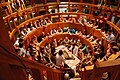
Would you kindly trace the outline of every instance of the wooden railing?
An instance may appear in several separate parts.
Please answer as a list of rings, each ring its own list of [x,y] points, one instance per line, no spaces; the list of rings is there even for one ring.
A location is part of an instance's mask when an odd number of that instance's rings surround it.
[[[84,26],[80,25],[82,24],[77,23],[63,22],[65,23],[61,22],[56,22],[58,23],[55,23],[47,25],[47,27],[41,27],[34,30],[25,36],[24,39],[26,47],[29,46],[30,42],[34,35],[37,37],[40,35],[41,35],[42,32],[44,32],[47,36],[47,32],[48,34],[52,29],[56,29],[56,31],[59,27],[62,28],[63,28],[67,26],[71,28],[73,28],[77,30],[80,30],[82,33],[84,30]],[[107,47],[105,46],[107,46],[109,42],[104,38],[106,38],[102,32],[101,34],[101,31],[91,27],[87,25],[86,26],[86,31],[90,33],[94,36],[95,36],[99,39],[101,40],[102,44],[104,46],[104,50],[105,54],[107,51]]]
[[[0,47],[0,51],[3,53],[0,53],[1,57],[0,55],[0,65],[1,63],[0,70],[0,75],[1,73],[0,78],[2,80],[28,80],[28,74],[32,74],[30,75],[36,80],[45,80],[44,77],[46,74],[47,80],[63,80],[61,79],[62,75],[61,71],[59,71],[59,70],[48,67],[43,64],[37,63],[39,62],[32,61],[22,57],[20,57],[15,53],[9,52],[9,50],[7,50],[7,53],[5,49],[1,48],[1,45]],[[47,73],[44,73],[45,72]]]
[[[43,71],[46,71],[47,76],[48,80],[62,80],[61,77],[61,71],[49,68],[49,67],[43,65],[33,61],[31,61],[25,58],[21,57],[20,57],[14,53],[10,52],[4,48],[0,46],[0,64],[1,62],[0,71],[0,80],[28,80],[27,76],[29,75],[27,74],[31,74],[35,80],[44,80],[44,76]],[[97,65],[95,69],[88,71],[81,72],[83,76],[82,75],[82,80],[100,80],[101,77],[103,72],[112,72],[112,76],[111,80],[118,80],[120,79],[119,75],[120,75],[119,71],[120,65],[119,67],[120,63],[119,65],[120,60],[119,59],[117,60],[112,61],[111,65],[105,65],[106,63],[110,63],[108,62],[104,62],[104,64],[100,63],[102,64]],[[24,27],[25,24],[29,22],[30,21],[26,21],[26,22],[22,24],[21,23],[19,27],[15,28],[11,36],[13,36],[15,32],[19,30],[19,28]],[[8,45],[6,41],[7,46],[9,46],[9,43]],[[10,46],[12,49],[13,47]],[[42,30],[41,28],[40,30]],[[114,62],[114,66],[113,64]]]
[[[7,8],[3,10],[5,10],[5,16],[7,16],[12,13],[11,2],[4,2],[0,4],[0,8],[4,8],[2,7]]]
[[[31,61],[25,58],[21,57],[18,56],[7,50],[7,52],[2,48],[0,48],[0,50],[2,53],[0,57],[0,64],[1,62],[0,71],[0,75],[1,73],[0,79],[3,80],[28,80],[27,74],[31,74],[34,79],[41,80],[45,80],[44,77],[44,76],[43,72],[46,71],[47,77],[48,80],[62,80],[61,75],[62,75],[61,71],[54,69],[48,67],[33,61]],[[119,80],[120,78],[120,70],[119,72],[120,64],[120,59],[117,59],[117,60],[101,62],[102,63],[97,63],[94,68],[94,69],[82,71],[80,72],[80,76],[81,80],[101,80],[103,73],[108,72],[112,73],[111,74],[111,76],[110,80]]]
[[[16,26],[15,30],[14,28],[10,34],[10,39],[14,41],[14,35],[17,31],[19,34],[20,31],[19,30],[20,28],[25,27],[30,23],[44,18],[50,18],[50,19],[54,16],[56,16],[59,20],[60,18],[60,16],[69,15],[76,15],[76,17],[78,16],[86,16],[88,20],[89,19],[94,19],[96,21],[98,18],[98,22],[99,21],[103,20],[102,21],[107,23],[105,24],[109,24],[110,27],[115,29],[118,33],[119,34],[120,33],[119,30],[120,30],[119,27],[118,29],[116,25],[107,20],[105,20],[102,18],[96,17],[92,15],[88,14],[80,13],[76,13],[71,12],[67,13],[60,13],[48,14],[41,16],[36,17],[28,20],[24,22],[17,26]],[[97,23],[99,24],[100,22]],[[102,25],[105,26],[104,24]],[[80,17],[77,18],[78,19]]]
[[[24,22],[15,28],[12,32],[11,34],[10,32],[10,39],[14,41],[13,42],[16,40],[14,35],[16,32],[20,33],[20,28],[28,26],[26,25],[28,24],[30,24],[28,23],[33,22],[40,19],[48,17],[55,16],[57,15],[59,17],[61,15],[71,15],[69,14],[74,15],[76,14],[78,16],[87,16],[87,18],[94,18],[92,15],[80,13],[56,13],[54,14],[47,14],[43,16],[39,16],[28,20]],[[102,31],[96,30],[95,29],[90,27],[86,25],[86,31],[93,34],[95,36],[100,39],[103,43],[104,49],[105,47],[104,51],[106,54],[107,50],[107,47],[106,47],[108,44],[108,40],[107,42],[104,38],[103,40],[104,35],[100,32]],[[55,26],[56,26],[56,30],[58,27],[64,28],[62,27],[66,26],[70,26],[71,24],[72,28],[74,26],[75,29],[78,30],[83,31],[83,27],[78,27],[82,25],[75,23],[77,24],[72,24],[70,23],[66,25],[59,24],[61,25],[56,24],[58,25],[56,25],[54,25],[54,28],[52,24],[51,23],[52,27],[49,27],[50,25],[47,26],[48,28],[45,29],[45,33],[48,33],[51,29],[55,28]],[[116,30],[118,33],[119,35],[119,31],[120,32],[118,27],[109,21],[107,20],[103,20],[107,22],[106,23],[110,25],[110,27],[116,29]],[[30,42],[32,37],[25,40],[28,40],[26,41],[27,43],[25,44],[29,45],[29,41]],[[40,35],[43,30],[43,29],[40,30],[39,28],[39,31],[42,31],[38,33],[40,34],[37,33],[37,37],[38,36]],[[101,20],[101,18],[95,17],[96,18],[100,20]]]
[[[36,16],[40,16],[40,14],[41,16],[40,11],[45,11],[45,14],[48,14],[49,13],[49,9],[53,9],[54,10],[56,9],[57,12],[54,13],[60,13],[60,10],[59,9],[64,7],[68,9],[68,12],[74,12],[72,11],[71,11],[71,6],[69,5],[77,5],[77,7],[72,7],[73,8],[78,9],[78,13],[81,13],[83,9],[84,10],[89,10],[89,13],[87,14],[92,14],[92,16],[94,11],[98,11],[99,13],[100,14],[98,16],[102,16],[101,15],[103,16],[103,14],[101,14],[100,13],[104,12],[102,13],[106,13],[110,15],[109,18],[110,21],[113,15],[114,17],[115,15],[115,19],[114,19],[115,21],[118,17],[120,12],[119,11],[112,8],[107,7],[103,6],[99,6],[94,4],[82,3],[53,3],[55,4],[51,3],[53,4],[45,4],[43,5],[35,6],[28,8],[25,9],[14,13],[12,13],[11,9],[11,5],[10,8],[11,15],[10,13],[9,15],[4,17],[4,22],[6,22],[9,28],[10,33],[16,26],[17,26],[23,22],[27,20]],[[0,7],[9,5],[12,3],[4,3],[0,5],[2,6]],[[68,17],[69,19],[69,15],[72,15],[70,14],[68,14]],[[59,5],[63,5],[62,7]],[[87,8],[85,7],[83,6],[87,6]],[[22,22],[21,20],[22,18]],[[12,27],[13,26],[15,27]]]
[[[119,80],[120,78],[120,71],[119,70],[120,66],[120,62],[119,64],[120,60],[120,59],[116,59],[118,60],[106,61],[98,63],[97,64],[95,68],[91,70],[85,70],[84,72],[82,71],[80,72],[82,79],[80,80],[101,80],[103,75],[103,73],[109,72],[111,75],[109,77],[111,78],[108,80]]]
[[[93,46],[91,42],[90,41],[85,39],[86,38],[82,38],[84,37],[77,34],[73,34],[65,33],[57,33],[59,34],[54,34],[45,38],[46,39],[42,40],[43,41],[39,43],[39,47],[44,46],[47,44],[45,43],[50,43],[54,41],[55,38],[57,41],[61,39],[65,39],[65,37],[69,37],[67,38],[70,39],[74,38],[76,40],[80,39],[81,42],[88,46],[90,46],[91,49],[94,55],[94,53]]]

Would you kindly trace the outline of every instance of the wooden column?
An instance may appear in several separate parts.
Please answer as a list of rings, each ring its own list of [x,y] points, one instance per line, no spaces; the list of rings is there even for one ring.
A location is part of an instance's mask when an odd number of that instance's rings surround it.
[[[59,14],[59,5],[60,1],[58,0],[57,1],[57,10]]]
[[[28,21],[30,18],[30,16],[29,11],[26,11],[27,19]]]
[[[31,0],[31,6],[35,6],[35,0]]]
[[[2,0],[2,3],[6,1]]]
[[[12,31],[12,27],[10,21],[11,20],[7,20],[8,25],[10,29],[10,31]]]
[[[20,18],[19,14],[18,16],[17,14],[17,19],[18,25],[21,23]]]
[[[120,7],[120,0],[118,0],[118,4],[117,9],[118,11]]]
[[[45,5],[46,12],[47,15],[48,13],[48,7],[49,6]],[[46,4],[47,4],[47,0],[45,0],[45,4]]]
[[[44,0],[46,5],[47,1],[47,0]]]
[[[60,1],[58,0],[57,1],[57,8],[58,14],[60,12],[59,9],[59,5]],[[60,21],[60,15],[58,15],[59,23]]]
[[[110,7],[110,3],[111,5],[110,1],[111,0],[108,0],[108,7]]]
[[[114,22],[112,23],[116,24],[117,20],[117,16],[115,15],[114,14],[115,19],[114,17]]]
[[[11,7],[10,3],[6,6],[8,6],[8,10],[11,14],[13,12]]]
[[[92,2],[94,5],[95,1],[95,0],[93,0]]]
[[[68,0],[68,12],[70,12],[70,0]],[[69,13],[68,15],[68,20],[69,18]]]
[[[16,22],[13,18],[12,20],[13,24],[16,29]]]
[[[70,0],[68,0],[68,12],[70,12]]]
[[[80,4],[79,4],[79,11],[80,13],[82,9],[82,5]],[[80,0],[80,3],[82,3],[82,0]]]
[[[84,0],[80,0],[80,3],[84,2],[82,1]]]

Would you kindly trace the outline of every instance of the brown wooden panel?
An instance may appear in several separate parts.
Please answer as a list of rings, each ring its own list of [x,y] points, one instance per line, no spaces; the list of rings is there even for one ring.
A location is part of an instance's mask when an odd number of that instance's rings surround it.
[[[101,32],[100,30],[94,30],[93,35],[94,36],[95,36],[102,41],[103,36],[105,39],[105,37]]]
[[[13,75],[9,65],[4,63],[0,62],[0,80],[16,80],[15,77],[15,75]]]
[[[13,75],[15,78],[15,80],[26,80],[27,79],[25,71],[26,70],[18,66],[12,65],[10,65],[11,71]]]
[[[40,71],[36,69],[31,69],[33,77],[35,80],[41,80]]]

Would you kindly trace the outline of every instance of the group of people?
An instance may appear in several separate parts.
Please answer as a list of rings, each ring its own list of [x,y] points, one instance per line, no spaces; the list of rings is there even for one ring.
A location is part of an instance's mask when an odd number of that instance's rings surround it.
[[[93,41],[95,40],[94,39],[91,34],[89,35],[86,33],[81,33],[81,31],[78,31],[72,28],[66,27],[65,26],[62,30],[59,26],[59,29],[58,30],[54,29],[51,30],[50,33],[49,32],[47,36],[57,33],[61,32],[61,33],[65,32],[72,33],[80,35],[83,35],[86,39],[89,38],[91,39],[89,39],[92,43],[92,41],[95,43],[97,43]],[[48,22],[53,23],[49,20],[47,20],[43,19],[45,20],[40,20],[40,22],[38,21],[36,23],[35,22],[33,26],[33,23],[31,23],[29,24],[27,29],[25,29],[25,28],[21,30],[21,35],[22,33],[23,37],[34,29],[35,29],[40,26],[40,24],[41,23],[45,23],[43,24],[41,26],[46,25],[48,24],[46,23],[50,23]],[[84,17],[80,17],[78,21],[80,23],[85,25],[89,23],[87,21]],[[110,30],[109,32],[110,36],[109,34],[107,39],[110,40],[108,41],[114,40],[114,36]],[[42,38],[46,36],[44,32],[39,36],[41,37],[38,37],[38,42],[42,41]],[[96,40],[95,41],[99,41],[101,40],[97,40],[95,37]],[[96,49],[95,47],[95,51],[98,51]],[[112,35],[112,39],[111,37]],[[18,42],[17,40],[16,42]],[[72,17],[71,18],[72,20]],[[32,26],[34,27],[31,27]],[[98,43],[99,43],[100,42],[98,42]],[[93,38],[93,39],[92,39],[92,38]]]
[[[91,34],[88,34],[85,29],[83,32],[73,29],[75,28],[66,27],[62,28],[60,27],[57,29],[53,28],[50,32],[46,34],[43,31],[42,34],[38,37],[34,36],[30,42],[30,45],[26,48],[24,44],[24,36],[30,32],[38,27],[44,26],[50,23],[51,25],[52,21],[51,20],[47,20],[43,19],[44,20],[36,21],[35,23],[31,23],[29,24],[27,29],[22,29],[18,39],[17,40],[14,45],[17,53],[18,53],[18,55],[29,58],[31,60],[38,61],[36,62],[42,63],[53,68],[57,68],[58,70],[58,67],[66,67],[65,60],[65,59],[63,56],[63,52],[61,49],[56,55],[56,49],[55,49],[57,46],[64,45],[71,51],[73,55],[77,56],[80,60],[80,65],[79,69],[84,68],[85,68],[85,66],[93,64],[96,62],[99,62],[109,60],[113,60],[119,58],[119,47],[115,41],[115,37],[112,30],[107,30],[107,31],[104,29],[99,27],[99,25],[98,24],[96,28],[93,21],[90,21],[83,17],[80,17],[78,21],[78,22],[84,26],[88,24],[93,26],[90,26],[97,29],[100,29],[103,34],[105,34],[106,39],[110,42],[109,46],[108,47],[107,54],[104,53],[104,46],[103,46],[101,41]],[[66,36],[63,40],[62,38],[59,40],[54,39],[52,43],[45,43],[47,44],[43,47],[39,47],[39,45],[38,45],[41,41],[45,39],[46,36],[49,36],[55,34],[63,33],[66,32],[64,33],[76,34],[83,37],[84,38],[90,41],[94,47],[93,49],[95,54],[93,54],[93,52],[90,48],[90,47],[82,43],[81,42],[78,38],[78,40],[74,39],[75,38],[70,39],[67,37]],[[45,28],[47,28],[46,26]]]

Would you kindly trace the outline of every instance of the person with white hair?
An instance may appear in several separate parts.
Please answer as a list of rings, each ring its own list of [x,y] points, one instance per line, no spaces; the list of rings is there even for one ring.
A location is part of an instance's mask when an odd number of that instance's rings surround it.
[[[70,42],[71,41],[67,38],[69,37],[65,37],[64,42],[64,44],[69,44]]]
[[[61,50],[60,49],[58,54],[56,54],[56,65],[60,67],[64,67],[65,61],[65,59],[63,55],[63,51]]]

